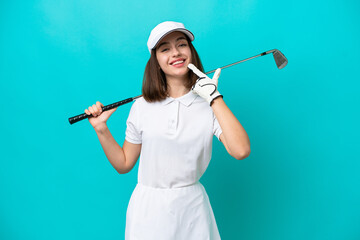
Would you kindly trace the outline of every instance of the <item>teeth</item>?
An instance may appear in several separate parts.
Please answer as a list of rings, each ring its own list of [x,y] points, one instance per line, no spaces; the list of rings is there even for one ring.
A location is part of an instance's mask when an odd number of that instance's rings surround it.
[[[184,62],[184,60],[180,61],[177,61],[172,64],[172,65],[179,64]]]

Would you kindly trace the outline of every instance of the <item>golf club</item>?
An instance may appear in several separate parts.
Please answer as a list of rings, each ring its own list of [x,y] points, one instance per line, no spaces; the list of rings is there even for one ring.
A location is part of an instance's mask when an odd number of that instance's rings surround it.
[[[279,70],[283,68],[287,65],[288,61],[286,57],[278,50],[277,49],[273,49],[259,54],[255,56],[236,62],[219,68],[224,69],[230,67],[249,60],[262,56],[272,53],[276,64]],[[133,101],[142,96],[143,95],[139,95],[139,96],[128,98],[123,100],[103,107],[101,111],[106,111],[117,107]],[[92,117],[92,115],[88,115],[85,113],[72,117],[68,119],[70,124],[72,124],[87,118]],[[211,73],[216,71],[216,69],[205,73],[207,75]]]

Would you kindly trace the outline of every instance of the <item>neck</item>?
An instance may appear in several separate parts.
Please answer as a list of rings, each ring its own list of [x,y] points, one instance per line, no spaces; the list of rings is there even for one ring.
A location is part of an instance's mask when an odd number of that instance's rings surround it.
[[[184,78],[186,77],[182,78],[167,77],[167,83],[168,95],[173,98],[177,98],[182,96],[189,92],[190,89],[189,89],[184,86],[184,82],[188,79]]]

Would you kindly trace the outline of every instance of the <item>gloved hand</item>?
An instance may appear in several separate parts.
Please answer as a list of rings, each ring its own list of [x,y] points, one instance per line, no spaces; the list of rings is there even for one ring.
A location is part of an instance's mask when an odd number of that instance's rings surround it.
[[[205,74],[203,73],[192,64],[190,63],[187,67],[192,70],[199,78],[196,82],[194,86],[192,87],[192,91],[197,94],[203,98],[211,105],[214,99],[218,97],[224,97],[218,92],[217,88],[219,75],[220,75],[221,70],[219,67],[215,72],[213,78],[211,79]]]

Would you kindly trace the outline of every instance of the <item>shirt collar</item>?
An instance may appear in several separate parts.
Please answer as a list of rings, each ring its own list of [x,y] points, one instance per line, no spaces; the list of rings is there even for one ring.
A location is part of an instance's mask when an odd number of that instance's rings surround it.
[[[174,101],[179,101],[179,102],[187,107],[189,107],[198,96],[198,95],[194,93],[190,90],[189,92],[182,96],[177,98],[168,97],[164,100],[162,101],[162,105],[166,105]]]

